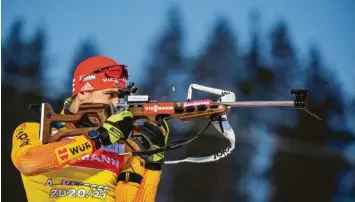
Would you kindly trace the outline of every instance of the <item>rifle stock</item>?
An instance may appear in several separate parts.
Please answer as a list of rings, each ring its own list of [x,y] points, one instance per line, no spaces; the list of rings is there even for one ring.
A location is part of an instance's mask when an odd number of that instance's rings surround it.
[[[115,109],[112,105],[88,103],[80,105],[77,113],[73,114],[56,114],[48,102],[41,105],[35,105],[37,109],[41,108],[41,118],[40,139],[45,144],[58,141],[65,137],[76,136],[88,133],[89,131],[98,129],[103,124],[110,114],[115,113],[124,109],[132,113],[135,120],[143,118],[149,122],[160,123],[160,116],[174,118],[183,121],[189,121],[204,118],[209,118],[209,122],[205,128],[189,139],[173,141],[161,148],[150,149],[143,151],[135,151],[123,153],[119,155],[151,155],[159,152],[177,149],[186,145],[196,139],[211,125],[231,143],[219,153],[202,157],[190,157],[180,160],[164,161],[164,164],[175,164],[185,162],[202,163],[216,161],[231,154],[235,147],[235,133],[228,120],[227,115],[231,107],[294,107],[298,110],[304,111],[316,118],[321,120],[318,116],[310,112],[307,107],[308,89],[292,89],[290,94],[295,95],[295,99],[291,101],[244,101],[236,102],[236,97],[234,92],[226,90],[209,87],[197,84],[191,84],[188,89],[186,102],[165,102],[151,101],[149,95],[134,95],[137,90],[132,82],[126,88],[118,90],[118,96],[123,104],[117,104]],[[68,128],[66,127],[54,132],[51,131],[53,127],[53,122],[71,123],[73,124],[91,116],[95,116],[99,119],[89,119],[96,123],[95,127],[79,128]],[[199,100],[192,100],[192,91],[193,89],[221,96],[216,103],[209,99]],[[132,135],[139,135],[136,130],[139,128],[134,125]]]
[[[106,119],[108,112],[108,105],[100,104],[84,104],[80,105],[78,112],[75,114],[59,114],[55,113],[51,105],[47,103],[43,103],[41,111],[41,120],[40,139],[44,144],[57,141],[65,137],[73,136],[77,136],[88,132],[88,131],[97,129],[99,127],[77,128],[71,128],[73,129],[64,128],[58,131],[52,135],[52,123],[55,122],[70,123],[74,124],[74,123],[79,121],[85,114],[96,114],[102,123]]]
[[[109,114],[110,106],[106,104],[95,103],[81,104],[77,113],[73,114],[56,114],[49,103],[42,103],[41,122],[41,130],[40,132],[41,140],[44,144],[57,141],[65,137],[78,136],[86,133],[92,130],[95,130],[103,124]],[[132,104],[127,106],[127,110],[133,114],[134,119],[143,118],[150,122],[157,122],[157,116],[162,115],[168,116],[183,121],[187,121],[199,119],[212,116],[213,115],[219,115],[226,114],[229,110],[227,106],[222,104],[214,104],[209,99],[208,104],[198,104],[186,106],[184,102],[165,102]],[[78,122],[85,114],[94,114],[99,117],[101,124],[95,127],[79,128],[64,128],[52,134],[52,122],[73,123]]]
[[[116,107],[124,108],[132,113],[135,120],[141,118],[147,119],[147,121],[156,123],[160,120],[156,117],[162,115],[184,121],[189,121],[213,116],[214,115],[226,115],[231,107],[294,107],[305,111],[321,121],[319,117],[309,111],[307,107],[307,99],[308,91],[303,89],[293,89],[290,93],[296,95],[296,99],[293,101],[253,101],[231,102],[214,102],[210,99],[189,101],[183,102],[152,102],[141,96],[136,97],[132,96],[132,99],[124,104],[118,104]],[[77,113],[73,114],[56,114],[49,103],[43,103],[41,111],[41,127],[40,136],[41,140],[44,144],[57,141],[64,137],[81,135],[90,131],[91,130],[95,130],[103,124],[111,112],[111,106],[107,104],[93,103],[89,103],[81,104]],[[83,128],[61,129],[53,135],[51,131],[53,122],[75,123],[81,120],[84,115],[94,115],[98,117],[99,123],[94,127]],[[219,90],[227,96],[233,95],[233,100],[235,100],[234,94],[226,94],[226,92]],[[203,86],[196,86],[202,88],[206,88]],[[217,90],[208,88],[207,90]]]

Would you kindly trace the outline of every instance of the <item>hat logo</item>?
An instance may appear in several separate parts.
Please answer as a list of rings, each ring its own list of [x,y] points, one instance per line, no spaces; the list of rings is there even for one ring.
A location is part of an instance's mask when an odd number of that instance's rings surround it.
[[[93,88],[88,82],[86,83],[85,84],[81,89],[81,91],[92,90],[93,90]]]
[[[95,74],[91,74],[89,75],[85,77],[84,77],[83,81],[85,81],[92,80],[96,78]]]

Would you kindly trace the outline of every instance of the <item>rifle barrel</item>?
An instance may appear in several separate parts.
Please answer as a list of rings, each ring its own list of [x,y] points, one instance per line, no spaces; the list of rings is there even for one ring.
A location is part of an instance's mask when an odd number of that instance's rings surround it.
[[[294,101],[242,101],[238,102],[215,102],[212,104],[223,104],[232,107],[293,107],[294,105]],[[117,107],[125,107],[129,106],[129,104],[117,104]],[[141,104],[143,104],[142,102]]]
[[[238,102],[216,102],[213,104],[224,104],[231,107],[291,107],[289,106],[293,107],[294,105],[294,101],[242,101]]]

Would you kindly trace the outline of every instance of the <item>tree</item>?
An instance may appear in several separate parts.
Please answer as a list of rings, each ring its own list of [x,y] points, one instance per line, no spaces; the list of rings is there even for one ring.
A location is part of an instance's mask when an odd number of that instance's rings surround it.
[[[294,98],[289,94],[292,88],[303,87],[302,75],[300,74],[301,70],[291,39],[288,26],[285,22],[281,21],[276,24],[276,25],[271,32],[271,64],[269,65],[272,72],[268,72],[269,68],[260,68],[259,73],[264,73],[263,79],[259,78],[261,88],[259,92],[263,92],[263,98],[258,99],[281,100],[289,100]],[[295,123],[294,112],[286,108],[261,108],[256,114],[256,118],[258,122],[266,124],[271,129],[280,125],[294,125]],[[263,85],[263,83],[267,83],[267,85]]]
[[[44,53],[46,40],[44,28],[39,28],[34,35],[29,41],[25,41],[22,36],[23,28],[23,23],[22,19],[17,19],[13,24],[8,39],[2,44],[2,48],[3,52],[2,55],[3,59],[2,64],[3,65],[2,69],[3,75],[7,75],[3,79],[4,84],[15,88],[14,90],[18,91],[22,93],[26,93],[30,91],[35,93],[42,98],[43,91],[42,84],[43,84],[41,75],[45,69],[45,57]]]
[[[246,54],[243,58],[244,69],[245,77],[237,80],[237,88],[241,95],[239,99],[246,100],[260,100],[273,99],[269,92],[272,91],[272,88],[275,81],[275,75],[269,66],[265,61],[262,54],[261,43],[260,35],[261,31],[259,27],[260,22],[259,15],[258,11],[252,11],[250,14],[251,22],[250,20],[251,28],[251,44],[250,48]],[[258,109],[249,108],[245,109],[240,109],[241,117],[244,117],[243,124],[246,128],[250,128],[250,124],[255,123],[257,114],[264,109]],[[258,121],[262,122],[265,120],[260,120],[260,116]]]
[[[40,82],[39,72],[43,69],[43,56],[45,39],[44,38],[44,29],[40,29],[31,41],[27,42],[22,38],[23,26],[23,21],[18,18],[13,24],[8,37],[3,41],[5,41],[2,45],[2,73],[3,73],[1,90],[3,94],[2,101],[3,106],[7,106],[2,108],[2,116],[5,117],[2,121],[3,128],[1,129],[3,143],[2,152],[3,161],[4,165],[3,170],[7,173],[4,177],[6,184],[4,191],[10,193],[14,190],[17,190],[15,194],[8,194],[4,197],[6,201],[26,201],[26,196],[24,191],[20,174],[11,161],[12,134],[17,126],[24,122],[38,122],[40,118],[37,113],[32,112],[28,110],[28,105],[31,103],[40,103],[42,100],[42,93],[36,88]]]
[[[306,86],[310,90],[311,94],[309,100],[310,106],[317,106],[316,114],[325,119],[324,121],[318,121],[304,113],[298,115],[299,119],[298,123],[295,127],[285,126],[280,126],[277,130],[279,135],[285,137],[289,137],[312,146],[316,152],[314,156],[310,154],[298,156],[290,154],[280,153],[275,156],[273,169],[272,173],[277,191],[274,197],[274,201],[329,201],[336,190],[335,184],[336,176],[340,169],[346,167],[346,162],[337,155],[326,155],[320,151],[324,151],[320,147],[331,146],[335,142],[342,142],[340,147],[344,146],[345,142],[353,141],[344,124],[338,129],[333,128],[331,123],[334,116],[340,116],[343,120],[343,103],[342,99],[341,88],[334,74],[328,74],[329,70],[325,69],[320,56],[318,49],[312,48],[309,53],[310,57],[307,70]],[[336,150],[341,149],[335,147]]]
[[[235,86],[228,81],[232,81],[236,79],[238,75],[242,75],[241,70],[240,59],[237,53],[237,44],[236,39],[227,19],[221,17],[216,20],[215,26],[212,31],[212,35],[208,41],[207,46],[203,52],[198,58],[196,65],[192,72],[192,76],[191,80],[196,83],[209,86],[214,86],[218,88],[222,88],[234,90]],[[225,81],[227,82],[220,82]]]
[[[242,163],[240,170],[242,176],[240,182],[241,192],[246,198],[241,201],[251,201],[266,200],[259,198],[266,194],[267,190],[258,190],[259,195],[255,193],[255,189],[268,186],[263,186],[263,182],[268,182],[267,176],[263,176],[269,170],[269,163],[272,157],[273,145],[270,141],[265,141],[271,137],[267,132],[268,128],[268,119],[270,115],[266,110],[271,110],[266,108],[240,108],[238,111],[238,121],[240,122],[238,131],[245,131],[245,135],[243,138],[240,133],[238,136],[243,142],[238,144],[239,152],[244,155],[239,155],[238,158]],[[275,74],[270,67],[265,58],[265,46],[260,36],[262,32],[260,28],[260,17],[257,10],[252,10],[250,13],[251,40],[249,48],[243,58],[244,71],[240,72],[246,74],[235,82],[239,93],[238,100],[274,100],[271,94],[275,80]],[[265,116],[260,116],[261,112]]]
[[[236,151],[227,157],[216,162],[206,163],[183,163],[174,165],[174,178],[172,182],[173,186],[169,189],[173,191],[169,195],[167,201],[245,201],[240,194],[237,186],[240,173],[239,169],[241,162],[237,160],[239,155],[238,144],[236,147]],[[226,148],[227,142],[223,138],[217,137],[212,134],[215,131],[210,131],[205,134],[190,144],[185,148],[186,152],[178,158],[197,156],[206,156],[220,152],[222,148]],[[191,130],[186,135],[190,137],[197,134],[195,130]]]
[[[177,86],[177,89],[182,89],[186,83],[184,76],[188,68],[184,62],[184,56],[182,52],[183,31],[179,8],[175,6],[171,6],[168,11],[167,24],[161,35],[153,46],[150,57],[151,58],[147,63],[145,78],[141,86],[140,91],[145,94],[148,94],[154,98],[160,100],[172,99],[181,97],[180,91],[174,94],[169,94],[168,89],[173,86]]]
[[[27,49],[28,53],[27,53],[29,61],[28,60],[27,66],[24,73],[25,75],[33,78],[40,79],[42,78],[41,73],[42,75],[44,70],[45,50],[45,45],[46,37],[43,28],[39,28],[36,32],[33,38],[29,43],[27,46]]]
[[[25,53],[25,46],[26,46],[22,36],[23,30],[23,23],[24,25],[23,19],[17,19],[12,25],[10,29],[10,32],[8,37],[2,45],[2,68],[3,72],[8,73],[16,74],[20,73],[24,65],[24,60],[18,58],[23,58],[23,57]]]
[[[240,195],[237,187],[237,182],[240,177],[240,171],[236,168],[240,167],[239,163],[236,159],[240,156],[239,144],[236,145],[236,151],[225,159],[219,160],[218,162],[199,164],[182,164],[176,166],[175,176],[173,180],[173,192],[169,201],[187,201],[191,200],[196,201],[235,201],[240,199]],[[234,91],[236,87],[233,84],[239,74],[240,58],[237,53],[237,48],[236,39],[228,22],[225,18],[219,18],[216,22],[209,41],[202,54],[196,59],[196,63],[194,67],[190,72],[190,78],[193,83],[220,88],[228,89]],[[228,145],[228,141],[221,137],[216,130],[212,126],[212,129],[206,131],[204,135],[197,140],[186,147],[183,156],[203,156],[219,152]],[[205,126],[203,121],[196,121],[191,130],[186,133],[186,137],[194,135]],[[194,92],[195,95],[193,99],[197,99],[206,98],[206,94]],[[237,124],[233,120],[230,121],[235,128]],[[226,175],[220,174],[225,172]],[[215,100],[212,96],[207,98],[212,98]]]
[[[355,120],[355,95],[350,102],[350,110],[349,115],[350,113],[350,120]],[[354,131],[355,131],[355,127],[353,124],[351,129]]]
[[[43,28],[39,28],[36,32],[33,38],[29,43],[26,48],[27,48],[27,54],[28,58],[27,59],[28,61],[24,70],[24,75],[27,77],[31,78],[34,82],[33,84],[38,87],[35,90],[43,95],[45,94],[44,90],[46,89],[44,87],[45,83],[42,75],[46,74],[47,69],[45,69],[45,44],[46,38],[45,33]]]

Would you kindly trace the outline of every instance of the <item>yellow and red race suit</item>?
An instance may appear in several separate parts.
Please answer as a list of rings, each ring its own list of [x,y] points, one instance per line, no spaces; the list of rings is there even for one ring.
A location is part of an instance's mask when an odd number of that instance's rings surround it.
[[[45,145],[40,141],[39,136],[40,124],[33,122],[27,122],[18,126],[14,131],[11,157],[14,165],[20,171],[27,197],[29,202],[50,202],[52,201],[65,202],[88,201],[93,202],[107,202],[154,201],[161,175],[161,171],[149,170],[144,168],[144,163],[140,157],[124,156],[116,155],[131,149],[124,144],[116,143],[96,150],[94,144],[85,134]],[[72,125],[65,125],[65,127],[75,127]]]

